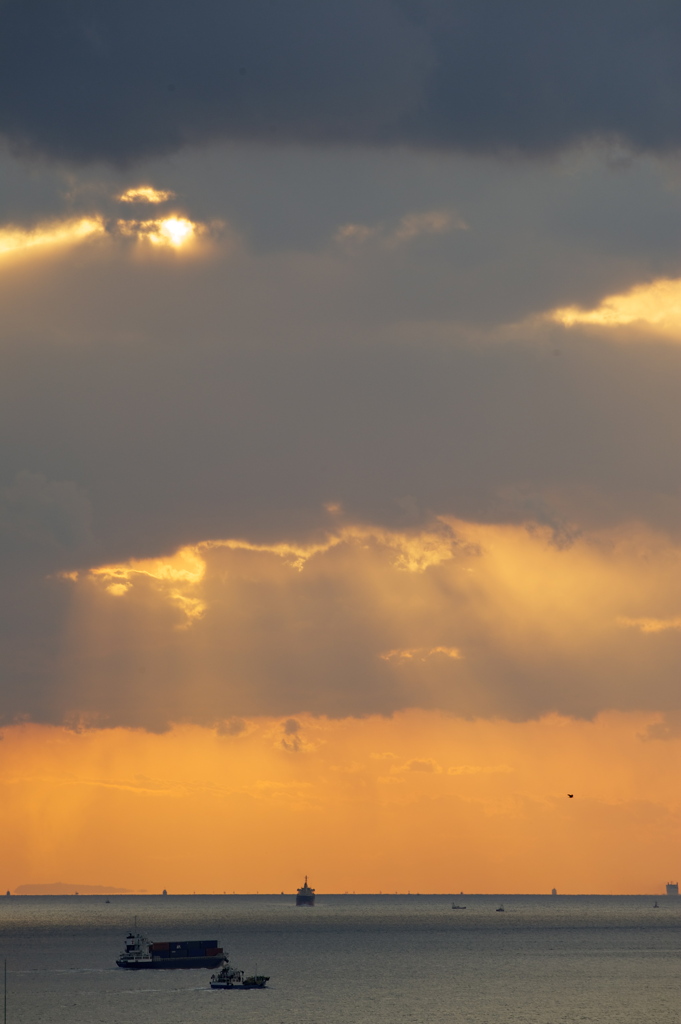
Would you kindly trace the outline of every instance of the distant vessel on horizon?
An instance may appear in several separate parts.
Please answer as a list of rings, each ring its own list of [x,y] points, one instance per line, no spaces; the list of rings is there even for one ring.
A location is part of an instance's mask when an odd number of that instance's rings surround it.
[[[679,896],[679,882],[675,883],[666,883],[666,896]]]
[[[308,877],[306,874],[305,878],[304,885],[297,890],[296,901],[296,906],[314,906],[315,902],[315,889],[308,886]]]

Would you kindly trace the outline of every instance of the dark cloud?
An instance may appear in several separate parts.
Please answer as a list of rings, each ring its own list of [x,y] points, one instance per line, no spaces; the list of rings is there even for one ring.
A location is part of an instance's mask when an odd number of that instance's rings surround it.
[[[66,547],[53,531],[62,528],[63,506],[30,505],[28,525],[15,535],[15,544],[42,550],[49,569],[75,567],[96,556],[100,561],[147,556],[211,537],[244,536],[254,541],[308,536],[328,523],[325,503],[340,502],[350,518],[393,526],[417,525],[437,512],[490,521],[540,520],[568,539],[572,528],[613,525],[638,518],[676,535],[677,440],[681,427],[677,385],[681,376],[681,351],[668,345],[627,347],[583,342],[558,330],[543,346],[510,345],[475,350],[468,348],[407,347],[262,353],[206,347],[203,352],[145,343],[84,352],[29,348],[5,364],[0,422],[3,433],[18,440],[0,459],[0,470],[10,482],[26,466],[54,480],[71,479],[86,489],[94,511],[97,548]],[[41,365],[31,373],[31,407],[28,411],[21,378],[29,363]],[[30,414],[30,432],[17,429]]]
[[[84,489],[70,482],[48,480],[40,474],[21,471],[10,485],[0,490],[0,562],[6,572],[11,565],[18,565],[24,570],[32,564],[37,564],[42,571],[49,567],[58,569],[73,558],[93,555],[93,538],[91,528],[91,504]]]
[[[449,147],[485,152],[514,149],[530,153],[544,153],[595,135],[617,138],[635,148],[668,150],[681,142],[681,69],[678,59],[681,36],[681,9],[671,0],[571,0],[339,0],[112,0],[102,5],[83,0],[4,0],[0,7],[0,130],[16,147],[66,160],[122,162],[220,139]]]
[[[574,331],[552,326],[515,331],[514,339],[481,341],[453,318],[472,301],[495,303],[509,264],[449,265],[424,257],[295,255],[255,260],[246,252],[212,262],[138,261],[108,244],[76,251],[70,259],[4,266],[0,289],[4,320],[3,373],[0,383],[0,435],[13,441],[0,450],[0,551],[8,530],[7,555],[52,572],[104,561],[147,556],[211,537],[244,536],[252,540],[306,537],[328,525],[325,503],[340,502],[349,517],[394,526],[419,524],[435,513],[508,522],[535,520],[551,526],[564,544],[577,530],[639,518],[672,533],[678,529],[675,500],[681,351],[665,341]],[[539,261],[517,260],[534,281]]]

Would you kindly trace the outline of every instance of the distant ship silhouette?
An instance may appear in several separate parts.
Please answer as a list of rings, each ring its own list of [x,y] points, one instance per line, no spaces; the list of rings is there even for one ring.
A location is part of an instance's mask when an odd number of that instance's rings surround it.
[[[314,906],[315,900],[315,889],[308,886],[308,877],[306,874],[305,878],[304,885],[297,890],[296,902],[296,906]]]

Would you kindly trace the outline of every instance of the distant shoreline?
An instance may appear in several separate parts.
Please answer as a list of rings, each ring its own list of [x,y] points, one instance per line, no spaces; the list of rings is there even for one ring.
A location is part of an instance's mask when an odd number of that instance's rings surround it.
[[[136,891],[121,887],[106,885],[93,885],[73,883],[54,882],[56,883],[41,883],[23,884],[16,887],[13,894],[18,896],[39,895],[125,895],[134,893]]]
[[[657,891],[640,893],[558,893],[554,895],[546,892],[525,893],[513,892],[498,892],[470,893],[452,892],[448,893],[428,892],[341,892],[316,893],[318,898],[364,898],[368,897],[386,899],[398,897],[408,898],[473,899],[509,899],[542,898],[557,900],[564,898],[600,898],[604,899],[641,898],[663,899],[672,903],[681,902],[680,897]],[[187,898],[232,898],[285,899],[295,897],[295,892],[221,892],[189,892],[164,893],[124,889],[117,887],[95,887],[70,888],[66,891],[36,891],[39,886],[21,886],[6,894],[5,898],[38,897],[73,897],[78,898],[94,896],[129,898],[141,897],[154,899]]]

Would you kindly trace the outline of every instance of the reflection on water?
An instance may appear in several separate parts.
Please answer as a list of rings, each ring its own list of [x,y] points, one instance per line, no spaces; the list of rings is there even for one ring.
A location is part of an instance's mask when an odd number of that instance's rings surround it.
[[[681,900],[646,897],[465,896],[466,911],[451,911],[452,896],[321,896],[314,908],[294,907],[294,896],[114,896],[107,905],[102,897],[0,897],[0,956],[8,955],[8,1021],[12,1024],[130,1024],[209,1024],[234,1017],[241,1024],[365,1024],[465,1022],[471,1024],[560,1024],[577,1021],[629,1024],[677,1024],[681,993]],[[135,916],[146,935],[156,941],[217,937],[238,967],[272,976],[266,991],[210,991],[209,971],[125,972],[113,965]],[[505,914],[494,912],[503,901]]]

